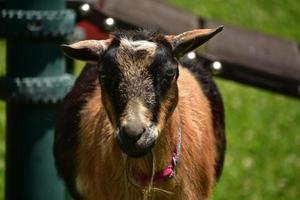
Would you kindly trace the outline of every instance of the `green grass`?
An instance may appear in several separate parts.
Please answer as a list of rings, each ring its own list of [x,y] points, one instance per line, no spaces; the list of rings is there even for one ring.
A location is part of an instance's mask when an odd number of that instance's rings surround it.
[[[222,177],[214,192],[214,200],[228,199],[233,200],[293,200],[300,199],[300,109],[300,99],[295,99],[253,88],[228,81],[217,79],[217,83],[222,93],[226,111],[226,128],[228,143],[224,172]],[[260,31],[272,35],[282,37],[300,42],[300,2],[295,0],[276,1],[272,0],[253,0],[249,1],[235,0],[167,0],[194,13],[210,19],[222,21],[226,24],[238,25],[251,30]],[[0,106],[0,200],[3,195],[4,185],[4,130],[5,124],[4,105],[1,101]],[[4,47],[5,43],[0,40],[0,71],[4,69],[4,62],[5,54]]]
[[[242,26],[242,27],[256,31],[261,31],[270,35],[279,36],[294,40],[300,42],[300,14],[299,10],[300,6],[300,2],[296,0],[283,0],[279,1],[269,0],[253,0],[249,1],[237,0],[168,0],[168,1],[189,11],[196,15],[205,17],[206,18],[221,21],[227,24]]]
[[[222,199],[241,199],[245,200],[276,199],[300,199],[299,183],[300,179],[300,137],[299,133],[300,123],[300,104],[299,100],[293,99],[233,83],[229,81],[219,80],[217,82],[223,95],[226,112],[226,128],[228,143],[228,147],[223,176],[215,191],[215,200]]]
[[[225,199],[238,200],[289,200],[300,199],[300,120],[300,104],[299,99],[294,99],[275,94],[250,87],[223,80],[216,80],[223,96],[226,112],[226,129],[228,142],[228,146],[225,163],[224,173],[214,192],[214,200],[221,200]],[[233,0],[221,1],[223,0],[168,0],[168,1],[189,11],[197,15],[202,16],[208,19],[222,21],[226,24],[236,25],[251,30],[264,32],[269,35],[278,36],[295,41],[300,42],[300,2],[292,0],[279,1],[267,0],[253,0],[249,1]]]

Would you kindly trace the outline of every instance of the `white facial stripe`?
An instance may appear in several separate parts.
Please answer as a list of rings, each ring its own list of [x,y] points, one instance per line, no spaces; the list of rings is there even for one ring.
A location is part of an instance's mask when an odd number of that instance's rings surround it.
[[[128,121],[135,121],[137,120],[145,124],[147,124],[147,120],[145,118],[146,112],[147,114],[147,110],[144,106],[140,101],[129,101],[131,102],[127,103],[125,110],[125,117],[121,122],[122,126],[126,125]]]
[[[121,44],[132,50],[137,51],[145,49],[156,49],[157,45],[156,43],[145,40],[140,40],[134,41],[130,39],[124,38],[121,40]]]

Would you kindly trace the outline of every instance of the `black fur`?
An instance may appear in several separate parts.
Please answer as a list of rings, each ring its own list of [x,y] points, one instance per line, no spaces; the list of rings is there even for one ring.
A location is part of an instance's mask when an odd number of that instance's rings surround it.
[[[55,136],[54,143],[54,154],[56,167],[58,171],[59,176],[62,177],[68,190],[74,199],[81,200],[81,198],[77,191],[75,183],[76,174],[76,170],[75,155],[78,143],[78,139],[76,132],[79,128],[79,112],[86,103],[88,96],[92,94],[96,87],[95,82],[97,78],[97,69],[96,65],[91,65],[87,64],[83,70],[72,89],[67,95],[64,99],[56,118]],[[68,118],[64,117],[68,116]]]

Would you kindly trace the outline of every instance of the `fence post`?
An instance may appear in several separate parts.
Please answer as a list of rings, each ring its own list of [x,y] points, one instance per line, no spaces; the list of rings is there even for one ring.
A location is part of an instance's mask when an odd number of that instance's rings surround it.
[[[0,79],[0,95],[7,102],[6,107],[7,122],[6,129],[6,165],[5,200],[65,200],[66,193],[62,182],[57,175],[52,154],[54,117],[57,104],[63,97],[73,83],[74,79],[72,75],[66,73],[66,66],[65,59],[61,53],[59,46],[64,40],[66,36],[72,33],[75,21],[75,14],[73,11],[64,9],[65,0],[8,0],[5,10],[1,10],[0,21],[5,22],[5,35],[7,43],[6,76]]]

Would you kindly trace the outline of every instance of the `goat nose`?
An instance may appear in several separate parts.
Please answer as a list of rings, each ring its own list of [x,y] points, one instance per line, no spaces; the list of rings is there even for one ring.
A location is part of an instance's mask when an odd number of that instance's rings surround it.
[[[145,127],[144,126],[137,123],[129,123],[127,124],[121,128],[121,134],[124,135],[122,136],[131,140],[137,141],[145,131]]]

